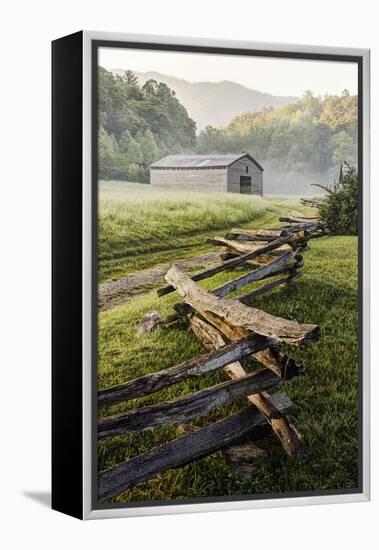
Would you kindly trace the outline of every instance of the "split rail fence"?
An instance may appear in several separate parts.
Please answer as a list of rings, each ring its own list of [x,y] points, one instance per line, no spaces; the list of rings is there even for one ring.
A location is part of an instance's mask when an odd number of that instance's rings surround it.
[[[184,321],[202,343],[207,352],[183,363],[98,392],[98,406],[104,408],[128,400],[150,395],[187,378],[198,377],[222,368],[230,380],[174,400],[141,407],[117,415],[101,418],[98,422],[98,440],[155,428],[164,425],[185,423],[196,417],[206,415],[216,408],[246,397],[249,405],[240,411],[197,431],[193,431],[100,473],[98,477],[98,496],[100,501],[115,496],[168,469],[179,467],[224,449],[248,434],[253,441],[255,427],[266,423],[271,428],[290,457],[302,457],[304,450],[302,438],[287,416],[292,404],[284,392],[271,393],[279,384],[303,373],[305,368],[277,349],[281,342],[295,346],[308,344],[320,338],[318,325],[301,323],[274,316],[252,306],[255,297],[283,284],[291,284],[301,276],[299,269],[303,266],[303,254],[308,248],[309,240],[326,234],[322,224],[316,217],[308,218],[289,216],[280,219],[285,225],[277,229],[232,229],[223,237],[216,237],[209,242],[222,248],[219,264],[189,277],[173,264],[165,276],[168,285],[156,291],[160,297],[176,291],[182,300],[174,306],[174,312],[166,321],[167,328]],[[196,282],[207,279],[221,272],[234,270],[242,265],[251,269],[208,292],[198,286]],[[229,294],[255,281],[264,281],[270,278],[274,279],[246,293],[233,298],[226,298]]]

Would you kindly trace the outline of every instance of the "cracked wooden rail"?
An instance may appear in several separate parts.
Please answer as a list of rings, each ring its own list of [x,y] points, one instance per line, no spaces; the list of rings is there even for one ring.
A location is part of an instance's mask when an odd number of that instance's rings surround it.
[[[247,306],[236,300],[226,300],[213,295],[197,286],[194,282],[178,268],[174,264],[166,274],[166,279],[178,292],[188,304],[198,311],[213,324],[219,322],[225,325],[232,325],[235,331],[239,331],[241,337],[245,336],[249,331],[255,334],[260,334],[271,338],[275,338],[292,345],[296,345],[317,340],[320,334],[318,325],[304,324],[271,315],[262,310]]]
[[[113,386],[98,392],[98,405],[101,407],[107,407],[123,401],[147,396],[160,391],[167,387],[180,382],[185,379],[193,377],[198,377],[202,375],[222,368],[229,364],[246,356],[277,344],[278,340],[268,338],[263,336],[254,335],[239,341],[230,343],[221,349],[205,354],[200,355],[195,358],[172,367],[137,378],[126,383]]]
[[[253,282],[265,279],[269,277],[293,270],[299,267],[301,257],[298,251],[290,251],[269,263],[236,279],[229,281],[222,285],[211,291],[215,296],[222,297],[244,286]]]
[[[104,439],[116,436],[158,427],[164,425],[172,425],[187,422],[193,418],[206,415],[214,409],[231,403],[253,393],[258,393],[273,387],[281,382],[280,378],[269,369],[265,368],[236,379],[216,385],[175,400],[137,408],[122,414],[101,419],[98,423],[98,439]]]
[[[309,239],[309,232],[300,229],[293,225],[291,228],[267,229],[260,229],[262,230],[237,228],[232,229],[225,235],[225,239],[245,241],[270,242],[282,237],[292,235],[292,241],[300,243]]]
[[[218,273],[228,270],[234,269],[244,264],[250,260],[257,258],[268,252],[276,249],[282,245],[293,241],[291,235],[289,236],[280,237],[273,241],[269,242],[235,258],[228,260],[217,266],[200,272],[191,277],[193,281],[200,281],[211,277]],[[167,286],[157,290],[158,296],[162,296],[174,292],[175,288],[171,285]]]
[[[236,279],[234,279],[212,290],[211,293],[219,297],[223,297],[230,293],[243,287],[253,282],[260,281],[270,277],[274,277],[284,273],[288,276],[273,281],[236,298],[240,302],[249,304],[254,297],[262,294],[282,284],[290,284],[301,277],[302,273],[297,271],[303,264],[303,258],[297,251],[291,251],[265,265],[258,268]],[[166,321],[166,326],[173,322],[177,321],[183,311],[178,311],[179,315],[171,315]],[[177,305],[173,307],[176,309]]]

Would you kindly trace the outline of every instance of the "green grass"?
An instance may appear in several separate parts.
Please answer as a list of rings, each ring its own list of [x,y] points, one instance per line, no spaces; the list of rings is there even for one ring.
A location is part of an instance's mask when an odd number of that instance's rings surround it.
[[[99,282],[117,279],[131,272],[176,259],[188,257],[210,249],[206,242],[207,237],[214,236],[215,231],[242,225],[264,226],[277,225],[278,216],[282,213],[293,209],[294,200],[230,194],[226,193],[207,193],[177,190],[174,194],[171,190],[154,188],[149,185],[117,182],[99,182],[99,237],[98,246]]]
[[[304,460],[289,459],[278,442],[257,463],[256,473],[239,481],[219,453],[181,468],[168,471],[114,498],[112,502],[177,499],[217,496],[355,488],[357,484],[357,399],[358,379],[357,352],[357,239],[353,237],[328,237],[311,241],[311,250],[305,253],[304,277],[291,286],[278,289],[254,300],[254,305],[270,313],[302,322],[317,323],[321,329],[321,340],[307,348],[290,349],[291,355],[302,361],[306,367],[306,374],[287,383],[285,388],[294,404],[293,416],[305,441],[307,454]],[[136,328],[146,311],[158,310],[165,316],[172,312],[172,305],[179,300],[175,293],[159,299],[154,290],[125,304],[99,314],[98,377],[101,388],[126,381],[143,374],[168,367],[195,356],[203,349],[190,330],[159,329],[155,332],[136,338]],[[100,471],[110,467],[178,436],[180,430],[173,425],[104,441],[99,444],[98,465]],[[176,398],[226,379],[224,373],[217,372],[195,380],[185,381],[152,396],[112,407],[108,412],[114,413],[145,404]],[[243,401],[217,410],[211,414],[194,420],[192,424],[200,427],[235,411],[247,404]],[[144,213],[136,212],[136,221],[120,215],[127,227],[138,228],[140,217],[147,219],[158,205],[140,203]],[[200,284],[205,288],[212,288],[237,275],[222,273]],[[256,223],[278,213],[280,202],[270,203],[273,211],[257,213]],[[149,231],[162,235],[169,231],[169,222],[162,218],[163,230],[152,221]],[[228,227],[239,224],[232,213],[225,215]],[[139,246],[132,234],[130,242],[137,251]],[[104,207],[108,213],[117,206],[106,203]],[[214,213],[213,224],[222,223],[222,219]],[[188,216],[195,211],[188,206]],[[285,202],[282,212],[289,207]],[[242,211],[240,220],[246,220]],[[175,231],[183,227],[180,222]],[[242,291],[253,288],[254,283]],[[176,224],[174,215],[170,222]],[[173,212],[179,213],[173,204]]]

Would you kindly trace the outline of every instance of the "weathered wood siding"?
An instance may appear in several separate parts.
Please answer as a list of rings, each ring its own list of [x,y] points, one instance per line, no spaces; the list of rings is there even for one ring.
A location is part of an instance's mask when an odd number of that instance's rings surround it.
[[[189,189],[203,191],[227,192],[227,168],[213,168],[211,169],[150,169],[150,183],[153,185],[159,185],[181,189]]]
[[[228,167],[222,168],[206,168],[180,169],[168,168],[164,169],[150,168],[150,184],[181,189],[187,189],[214,192],[222,192],[241,193],[240,180],[241,176],[246,176],[251,177],[251,194],[263,195],[263,172],[248,158],[243,158]]]
[[[242,158],[227,168],[228,173],[227,178],[228,182],[227,187],[227,192],[240,193],[240,176],[250,176],[252,181],[251,194],[263,195],[263,172],[248,158]],[[248,171],[246,173],[246,167]]]

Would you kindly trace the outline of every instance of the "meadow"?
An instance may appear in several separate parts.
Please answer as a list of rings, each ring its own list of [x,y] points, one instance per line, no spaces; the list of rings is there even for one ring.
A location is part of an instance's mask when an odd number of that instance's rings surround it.
[[[109,181],[100,183],[98,220],[99,224],[98,257],[99,267],[99,282],[116,279],[125,274],[158,264],[163,261],[168,261],[179,256],[182,258],[193,255],[193,251],[199,252],[210,249],[206,242],[207,238],[213,236],[215,231],[255,222],[260,225],[277,224],[277,218],[285,210],[282,199],[255,197],[218,193],[214,194],[177,190],[174,195],[171,190],[152,188],[148,185],[126,182]],[[296,198],[285,202],[288,211],[296,202]]]
[[[357,302],[357,237],[325,237],[310,241],[311,249],[305,253],[304,276],[292,286],[279,288],[254,300],[254,306],[278,316],[321,325],[321,340],[307,348],[290,349],[291,354],[306,366],[306,374],[283,386],[294,404],[292,415],[305,442],[306,456],[301,460],[290,459],[275,440],[265,456],[257,460],[255,474],[239,478],[220,452],[176,470],[170,470],[114,498],[112,502],[177,499],[321,490],[354,489],[358,484],[357,447],[358,413]],[[265,198],[178,192],[155,190],[142,186],[108,182],[100,185],[100,232],[99,236],[100,280],[111,280],[133,271],[212,249],[205,239],[231,226],[258,227],[276,227],[278,216],[294,209],[305,212],[295,199]],[[98,356],[98,386],[104,388],[185,361],[202,351],[201,345],[190,330],[159,328],[151,333],[136,337],[137,326],[146,312],[156,310],[166,317],[179,298],[173,294],[158,298],[155,290],[150,290],[128,302],[99,313]],[[157,429],[103,441],[98,445],[98,467],[101,471],[180,435],[181,427],[165,426]],[[184,381],[152,396],[116,405],[107,410],[107,414],[116,413],[144,404],[173,399],[227,379],[221,371],[195,380]],[[196,418],[191,424],[199,428],[247,405],[244,401],[216,410],[206,417]],[[199,284],[206,289],[225,283],[231,276],[225,272]],[[243,292],[255,287],[251,283]]]

